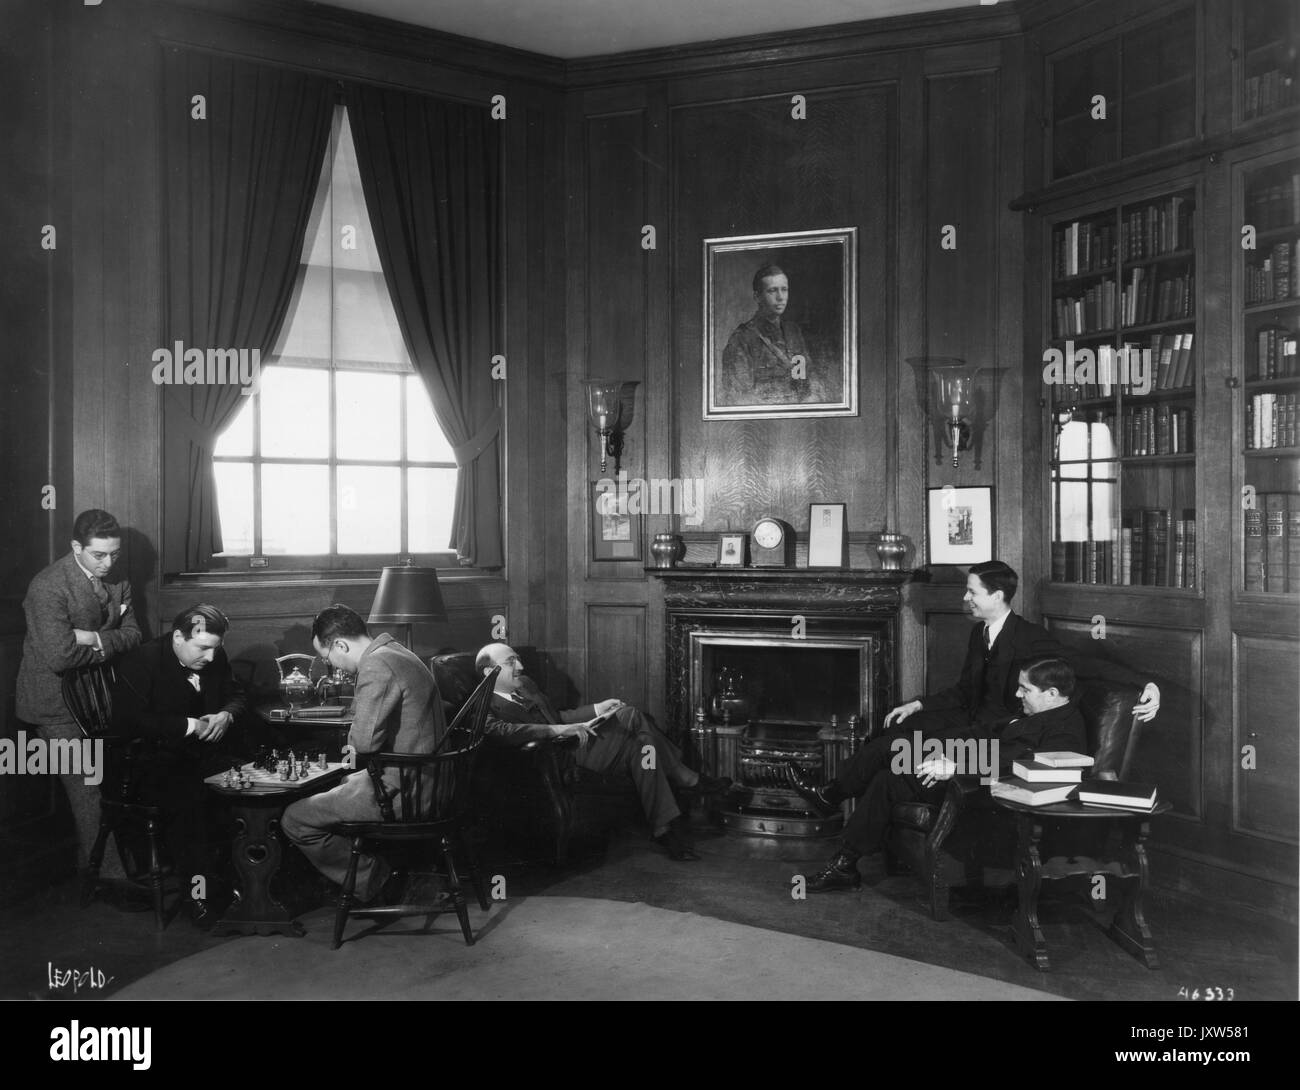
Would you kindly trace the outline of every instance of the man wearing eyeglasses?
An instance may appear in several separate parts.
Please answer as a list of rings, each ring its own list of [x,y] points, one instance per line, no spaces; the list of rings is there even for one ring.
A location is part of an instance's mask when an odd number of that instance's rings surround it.
[[[122,531],[115,517],[102,509],[81,511],[74,523],[70,552],[32,578],[23,605],[27,626],[17,681],[16,713],[19,720],[36,728],[44,739],[80,739],[80,733],[62,701],[61,673],[110,660],[140,644],[142,636],[133,611],[130,585],[125,579],[107,580],[121,550]],[[60,775],[77,831],[77,870],[84,869],[99,826],[99,789],[86,785],[81,775]],[[123,877],[114,852],[105,871],[106,877]]]
[[[523,664],[513,648],[503,643],[491,643],[481,649],[475,659],[475,671],[482,676],[500,665],[485,732],[490,742],[517,747],[537,739],[578,738],[577,765],[600,775],[623,770],[636,788],[654,840],[675,862],[700,859],[681,834],[679,809],[672,789],[706,795],[726,791],[732,781],[700,774],[684,765],[679,748],[640,711],[616,698],[557,713],[547,698],[525,675]]]

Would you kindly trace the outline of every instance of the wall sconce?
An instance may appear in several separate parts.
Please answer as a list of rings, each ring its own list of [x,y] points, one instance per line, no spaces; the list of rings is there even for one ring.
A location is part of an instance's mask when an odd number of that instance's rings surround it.
[[[582,381],[586,388],[589,418],[600,438],[602,476],[606,471],[608,457],[614,460],[616,477],[619,471],[619,462],[623,448],[623,435],[633,420],[637,381],[591,379]]]
[[[973,449],[976,469],[980,467],[983,430],[995,415],[996,388],[1001,368],[975,367],[956,357],[913,357],[906,360],[914,369],[917,382],[917,398],[923,408],[927,407],[935,425],[935,464],[942,463],[944,447],[951,450],[952,468],[958,468],[960,452]]]

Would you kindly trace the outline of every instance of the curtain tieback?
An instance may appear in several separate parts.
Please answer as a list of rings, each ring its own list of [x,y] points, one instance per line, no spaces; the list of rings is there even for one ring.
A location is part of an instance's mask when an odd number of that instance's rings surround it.
[[[498,405],[479,427],[470,439],[453,447],[453,455],[457,466],[463,468],[475,460],[497,436],[500,430],[501,410]]]

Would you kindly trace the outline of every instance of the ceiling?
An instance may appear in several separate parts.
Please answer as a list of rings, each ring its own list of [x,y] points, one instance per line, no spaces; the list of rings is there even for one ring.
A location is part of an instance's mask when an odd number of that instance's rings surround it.
[[[789,0],[328,0],[328,5],[566,59],[791,30],[930,11],[975,7],[998,0],[800,0],[796,3]]]

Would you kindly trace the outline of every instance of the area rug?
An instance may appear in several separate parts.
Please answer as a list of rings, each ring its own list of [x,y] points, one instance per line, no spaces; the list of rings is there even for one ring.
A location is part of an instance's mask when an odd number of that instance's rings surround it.
[[[118,991],[112,998],[130,1000],[684,1000],[1053,1000],[1050,994],[886,954],[634,903],[597,899],[538,896],[497,904],[487,913],[471,908],[477,943],[466,948],[453,915],[437,916],[430,932],[420,933],[421,918],[404,920],[378,931],[362,920],[349,923],[348,937],[370,931],[333,952],[329,947],[331,916],[324,910],[303,918],[309,932],[304,938],[248,937],[226,942],[172,964]]]

